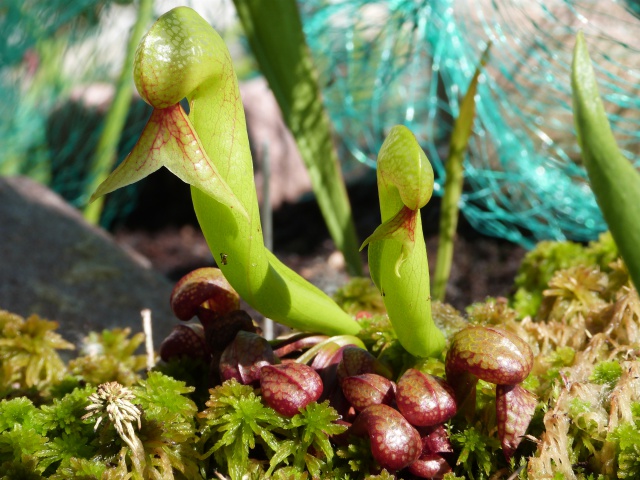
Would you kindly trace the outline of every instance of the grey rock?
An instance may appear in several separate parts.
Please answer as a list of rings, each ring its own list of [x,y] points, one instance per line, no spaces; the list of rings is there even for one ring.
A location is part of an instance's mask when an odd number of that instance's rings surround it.
[[[170,311],[169,302],[172,285],[167,279],[151,269],[150,262],[140,255],[117,245],[108,233],[87,223],[79,212],[46,187],[24,177],[0,177],[0,308],[26,317],[34,313],[60,324],[59,333],[66,339],[77,344],[91,331],[100,331],[104,329],[130,327],[134,333],[142,330],[140,310],[150,308],[152,315],[154,344],[156,349],[177,321]]]

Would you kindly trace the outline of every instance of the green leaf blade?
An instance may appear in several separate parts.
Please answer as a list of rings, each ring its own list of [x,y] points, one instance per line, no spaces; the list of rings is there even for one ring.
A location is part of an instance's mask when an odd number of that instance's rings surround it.
[[[466,93],[462,100],[459,114],[455,122],[453,131],[451,135],[449,154],[446,165],[446,173],[440,217],[438,252],[436,262],[432,292],[434,299],[444,301],[452,264],[454,239],[457,228],[459,215],[459,205],[464,183],[464,156],[471,136],[476,107],[475,99],[480,75],[488,57],[491,44],[489,42],[476,69]]]
[[[391,322],[402,346],[413,355],[421,357],[437,356],[445,347],[444,336],[434,323],[431,312],[431,301],[428,259],[419,210],[430,198],[433,191],[433,171],[429,162],[414,136],[406,126],[398,125],[391,129],[379,152],[377,177],[382,225],[369,239],[369,264],[372,280],[381,293]],[[414,212],[409,218],[404,212]]]
[[[578,33],[572,66],[572,82],[574,121],[587,172],[592,189],[605,220],[618,247],[636,288],[640,287],[640,210],[640,174],[619,150],[606,115],[583,34]]]
[[[307,46],[296,2],[292,0],[269,2],[258,0],[233,0],[255,57],[276,98],[286,123],[295,138],[304,163],[309,173],[315,195],[328,229],[336,245],[344,255],[349,273],[358,276],[362,276],[362,262],[358,252],[358,242],[349,201],[332,137],[329,119],[324,108],[311,55]]]

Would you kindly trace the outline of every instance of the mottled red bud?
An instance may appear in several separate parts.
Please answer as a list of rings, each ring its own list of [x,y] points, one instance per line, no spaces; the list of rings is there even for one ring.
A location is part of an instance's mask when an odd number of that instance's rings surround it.
[[[508,331],[495,328],[474,325],[465,328],[454,335],[452,341],[451,346],[447,354],[445,363],[447,378],[454,377],[465,372],[471,373],[481,379],[491,383],[503,385],[513,385],[521,382],[528,376],[533,364],[533,352],[527,343],[515,334]]]
[[[418,427],[417,429],[421,435],[422,445],[422,454],[424,455],[434,453],[450,453],[454,451],[446,429],[442,424],[429,427]]]
[[[216,268],[208,267],[195,270],[180,279],[175,286],[170,297],[171,308],[178,319],[185,321],[193,318],[202,307],[221,315],[240,308],[239,296],[225,278],[220,270]]]
[[[393,382],[386,378],[376,374],[367,373],[365,374],[345,378],[341,380],[340,384],[344,395],[348,401],[357,411],[361,411],[372,405],[383,404],[389,405],[394,399],[394,394],[395,386]]]
[[[321,377],[324,389],[319,401],[329,400],[331,405],[341,416],[346,417],[349,413],[351,406],[344,396],[339,384],[337,376],[337,368],[342,358],[343,351],[345,347],[333,342],[328,342],[323,345],[314,358],[311,367],[314,368]]]
[[[459,408],[470,418],[475,407],[475,386],[477,378],[496,384],[496,415],[499,436],[502,442],[504,454],[508,461],[516,449],[529,424],[537,403],[533,395],[518,385],[529,375],[533,364],[533,352],[527,343],[515,334],[508,331],[495,328],[475,325],[467,327],[455,334],[445,360],[447,379],[455,388]]]
[[[222,353],[219,364],[220,368],[220,376],[222,381],[234,378],[244,385],[257,383],[260,379],[260,369],[265,366],[276,362],[276,358],[268,341],[259,335],[250,332],[240,331],[233,340]]]
[[[498,435],[501,441],[504,455],[508,461],[516,450],[524,435],[534,414],[537,403],[535,396],[530,392],[519,385],[512,386],[506,385],[498,385],[496,389],[496,416],[498,431]]]
[[[419,433],[398,411],[389,406],[382,404],[368,407],[358,415],[349,431],[353,435],[362,436],[366,434],[370,440],[372,455],[381,467],[393,471],[403,469],[415,461],[421,453],[422,445]]]
[[[282,415],[290,417],[298,413],[303,408],[320,397],[323,387],[320,377],[314,369],[306,365],[297,363],[286,363],[278,365],[268,365],[261,368],[260,373],[260,384],[263,398],[266,404]]]
[[[338,365],[337,374],[339,380],[349,377],[359,375],[366,373],[374,373],[390,379],[392,377],[391,371],[374,356],[366,350],[355,346],[345,346],[342,350],[342,359]]]
[[[204,330],[202,326],[198,324],[186,324],[184,325],[176,325],[169,334],[160,345],[159,353],[162,360],[168,361],[174,358],[185,357],[207,359],[209,353],[206,346]]]
[[[452,472],[452,469],[445,459],[440,454],[430,454],[422,456],[408,466],[408,471],[412,474],[420,478],[437,479],[442,479],[446,473]]]
[[[398,381],[397,386],[396,401],[398,408],[403,415],[413,426],[432,426],[442,423],[452,417],[456,412],[456,404],[453,389],[440,378],[427,374],[415,369],[408,369]]]

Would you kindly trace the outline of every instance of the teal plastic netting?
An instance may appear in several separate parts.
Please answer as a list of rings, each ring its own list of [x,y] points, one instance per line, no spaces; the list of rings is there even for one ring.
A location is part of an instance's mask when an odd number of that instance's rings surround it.
[[[476,121],[466,164],[466,186],[461,202],[462,211],[473,226],[480,231],[528,246],[541,239],[591,240],[606,227],[588,185],[575,138],[571,110],[570,67],[576,31],[580,29],[585,33],[614,132],[624,154],[638,166],[640,150],[640,24],[638,3],[609,0],[396,0],[375,2],[362,0],[311,0],[300,3],[308,41],[319,66],[327,106],[342,142],[356,159],[375,168],[375,156],[390,126],[401,123],[412,129],[429,156],[437,176],[436,194],[441,194],[449,136],[460,102],[488,40],[494,43],[478,92]]]
[[[477,117],[466,166],[467,185],[461,205],[465,215],[478,230],[529,246],[538,239],[593,239],[605,226],[586,181],[572,127],[569,74],[574,35],[579,28],[585,31],[615,133],[624,154],[637,163],[640,108],[637,92],[640,81],[640,8],[636,2],[547,0],[413,0],[373,1],[357,0],[308,0],[300,3],[308,39],[321,73],[321,80],[330,114],[347,150],[360,161],[375,167],[375,156],[390,126],[403,122],[415,132],[434,165],[440,190],[453,117],[488,39],[493,41],[492,55],[479,89]],[[0,168],[0,175],[26,174],[48,184],[79,208],[86,204],[89,167],[102,124],[110,89],[120,70],[126,40],[135,17],[135,4],[129,1],[83,0],[69,1],[5,0],[0,8]],[[121,141],[119,159],[131,148],[150,112],[142,102],[133,102]],[[136,202],[135,186],[112,195],[105,208],[104,225],[122,217]],[[230,11],[219,12],[220,3],[195,7],[214,23],[222,16],[229,20]]]
[[[0,175],[26,175],[48,185],[75,206],[82,208],[88,202],[91,165],[105,115],[114,92],[114,83],[119,74],[130,29],[135,19],[136,10],[130,1],[113,2],[102,0],[52,0],[45,2],[34,0],[6,0],[0,8],[0,95],[3,100],[0,105]],[[119,161],[131,148],[151,112],[144,103],[132,101],[127,123],[119,147]],[[135,201],[135,186],[114,194],[107,202],[102,221],[106,225],[127,213]]]

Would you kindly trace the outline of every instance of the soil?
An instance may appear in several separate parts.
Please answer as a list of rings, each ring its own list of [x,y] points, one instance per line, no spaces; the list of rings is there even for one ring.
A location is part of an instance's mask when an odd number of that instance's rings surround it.
[[[124,222],[114,228],[114,236],[119,243],[128,245],[147,257],[155,269],[174,281],[193,269],[215,264],[193,214],[188,187],[163,169],[142,183],[137,206]],[[343,260],[330,238],[315,200],[309,195],[292,204],[283,204],[273,213],[274,251],[281,260],[315,284],[330,294],[347,281]],[[488,296],[509,296],[512,292],[514,278],[526,250],[519,246],[503,240],[485,236],[474,230],[462,217],[459,224],[454,250],[454,259],[446,301],[461,311],[473,302],[482,301]],[[348,188],[358,234],[362,241],[378,226],[379,216],[375,178],[371,175],[359,180]],[[432,265],[436,257],[438,238],[437,228],[439,211],[439,199],[433,199],[422,212],[428,251]],[[366,264],[366,255],[363,251],[363,264]]]

